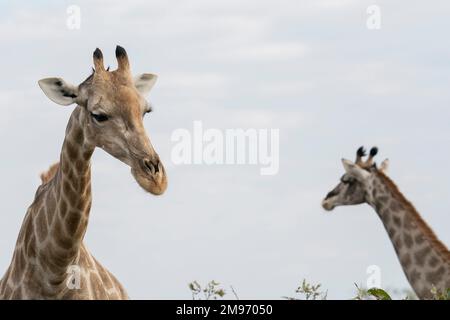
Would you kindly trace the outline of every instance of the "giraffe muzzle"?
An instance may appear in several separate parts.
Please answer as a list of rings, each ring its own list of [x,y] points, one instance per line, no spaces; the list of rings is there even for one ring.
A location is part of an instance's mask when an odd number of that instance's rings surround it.
[[[332,203],[331,202],[329,198],[327,198],[322,201],[322,207],[327,211],[332,211],[335,207],[336,206]]]
[[[164,167],[158,156],[157,156],[152,159],[144,159],[139,161],[139,165],[131,170],[133,175],[140,186],[145,190],[155,195],[160,195],[166,191],[167,185],[167,179]]]

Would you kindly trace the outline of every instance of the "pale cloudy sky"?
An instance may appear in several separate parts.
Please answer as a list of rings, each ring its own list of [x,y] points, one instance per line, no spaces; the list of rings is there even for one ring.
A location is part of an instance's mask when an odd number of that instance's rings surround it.
[[[1,77],[0,82],[0,135],[2,142],[0,204],[0,274],[8,267],[22,219],[39,183],[38,174],[58,159],[66,124],[72,108],[58,106],[47,99],[37,86],[37,79],[59,75],[77,84],[90,74],[93,49],[101,47],[107,64],[115,67],[114,49],[117,43],[127,48],[135,73],[152,72],[160,77],[150,96],[155,111],[145,121],[148,132],[168,171],[169,188],[163,197],[148,196],[137,185],[124,165],[98,149],[93,158],[93,206],[86,241],[94,255],[122,281],[132,298],[191,298],[186,283],[196,279],[203,283],[212,279],[222,282],[226,289],[233,285],[241,298],[277,298],[292,294],[303,278],[323,284],[331,298],[345,299],[354,296],[354,282],[365,284],[367,266],[380,265],[383,287],[408,288],[407,283],[386,233],[376,214],[367,206],[338,209],[326,215],[320,206],[321,199],[337,183],[342,172],[341,157],[353,158],[358,145],[379,145],[381,158],[390,157],[390,175],[446,244],[450,243],[448,227],[450,221],[449,172],[446,168],[449,156],[450,48],[447,42],[450,8],[448,1],[315,0],[307,1],[217,1],[197,0],[189,1],[136,1],[34,1],[11,3],[0,2]],[[274,176],[261,176],[257,166],[176,166],[171,163],[171,133],[180,127],[192,130],[193,120],[201,120],[206,128],[280,128],[280,172]],[[366,29],[367,7],[373,4],[381,6],[382,28],[376,31]],[[81,30],[68,30],[66,9],[73,3],[81,8]]]

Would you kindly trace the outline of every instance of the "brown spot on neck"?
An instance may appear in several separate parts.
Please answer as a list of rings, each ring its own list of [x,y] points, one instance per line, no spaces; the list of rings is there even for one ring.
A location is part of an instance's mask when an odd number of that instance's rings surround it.
[[[450,261],[450,253],[446,246],[439,240],[433,231],[420,215],[410,201],[408,201],[400,191],[393,181],[381,171],[377,171],[376,174],[379,179],[389,192],[391,196],[391,201],[397,201],[399,206],[404,209],[406,215],[409,222],[414,223],[415,227],[420,231],[425,238],[436,251],[442,257],[447,261]]]

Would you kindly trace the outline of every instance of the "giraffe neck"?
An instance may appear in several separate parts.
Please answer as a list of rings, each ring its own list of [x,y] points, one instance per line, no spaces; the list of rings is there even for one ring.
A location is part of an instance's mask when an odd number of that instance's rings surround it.
[[[443,243],[440,242],[434,233],[421,217],[410,202],[401,194],[393,182],[386,176],[379,171],[374,178],[374,188],[371,195],[369,203],[375,210],[381,219],[390,238],[402,266],[404,272],[412,287],[419,298],[430,298],[431,294],[430,291],[433,285],[440,290],[445,290],[450,287],[450,253]]]
[[[73,112],[67,125],[66,134],[61,153],[59,167],[54,177],[47,185],[43,185],[40,197],[44,197],[41,208],[33,216],[38,262],[45,273],[52,275],[55,282],[62,281],[65,277],[69,266],[77,263],[81,246],[87,227],[91,203],[91,178],[90,159],[95,147],[89,144],[85,136],[83,123],[85,110],[78,106]]]

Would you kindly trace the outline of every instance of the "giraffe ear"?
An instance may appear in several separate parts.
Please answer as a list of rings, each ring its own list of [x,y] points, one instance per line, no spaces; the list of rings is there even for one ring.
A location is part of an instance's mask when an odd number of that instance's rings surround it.
[[[353,177],[359,181],[363,181],[370,176],[370,173],[349,160],[346,159],[342,159],[342,163],[347,174],[348,174]]]
[[[381,162],[380,169],[378,169],[384,173],[386,173],[389,167],[389,159],[385,159],[382,163]]]
[[[69,105],[75,103],[78,96],[78,87],[70,84],[65,81],[61,78],[46,78],[38,81],[39,86],[48,98],[54,102],[61,105]]]
[[[148,73],[144,73],[139,75],[134,78],[134,84],[137,90],[143,95],[144,95],[148,94],[156,82],[157,78],[157,75],[152,74]]]

